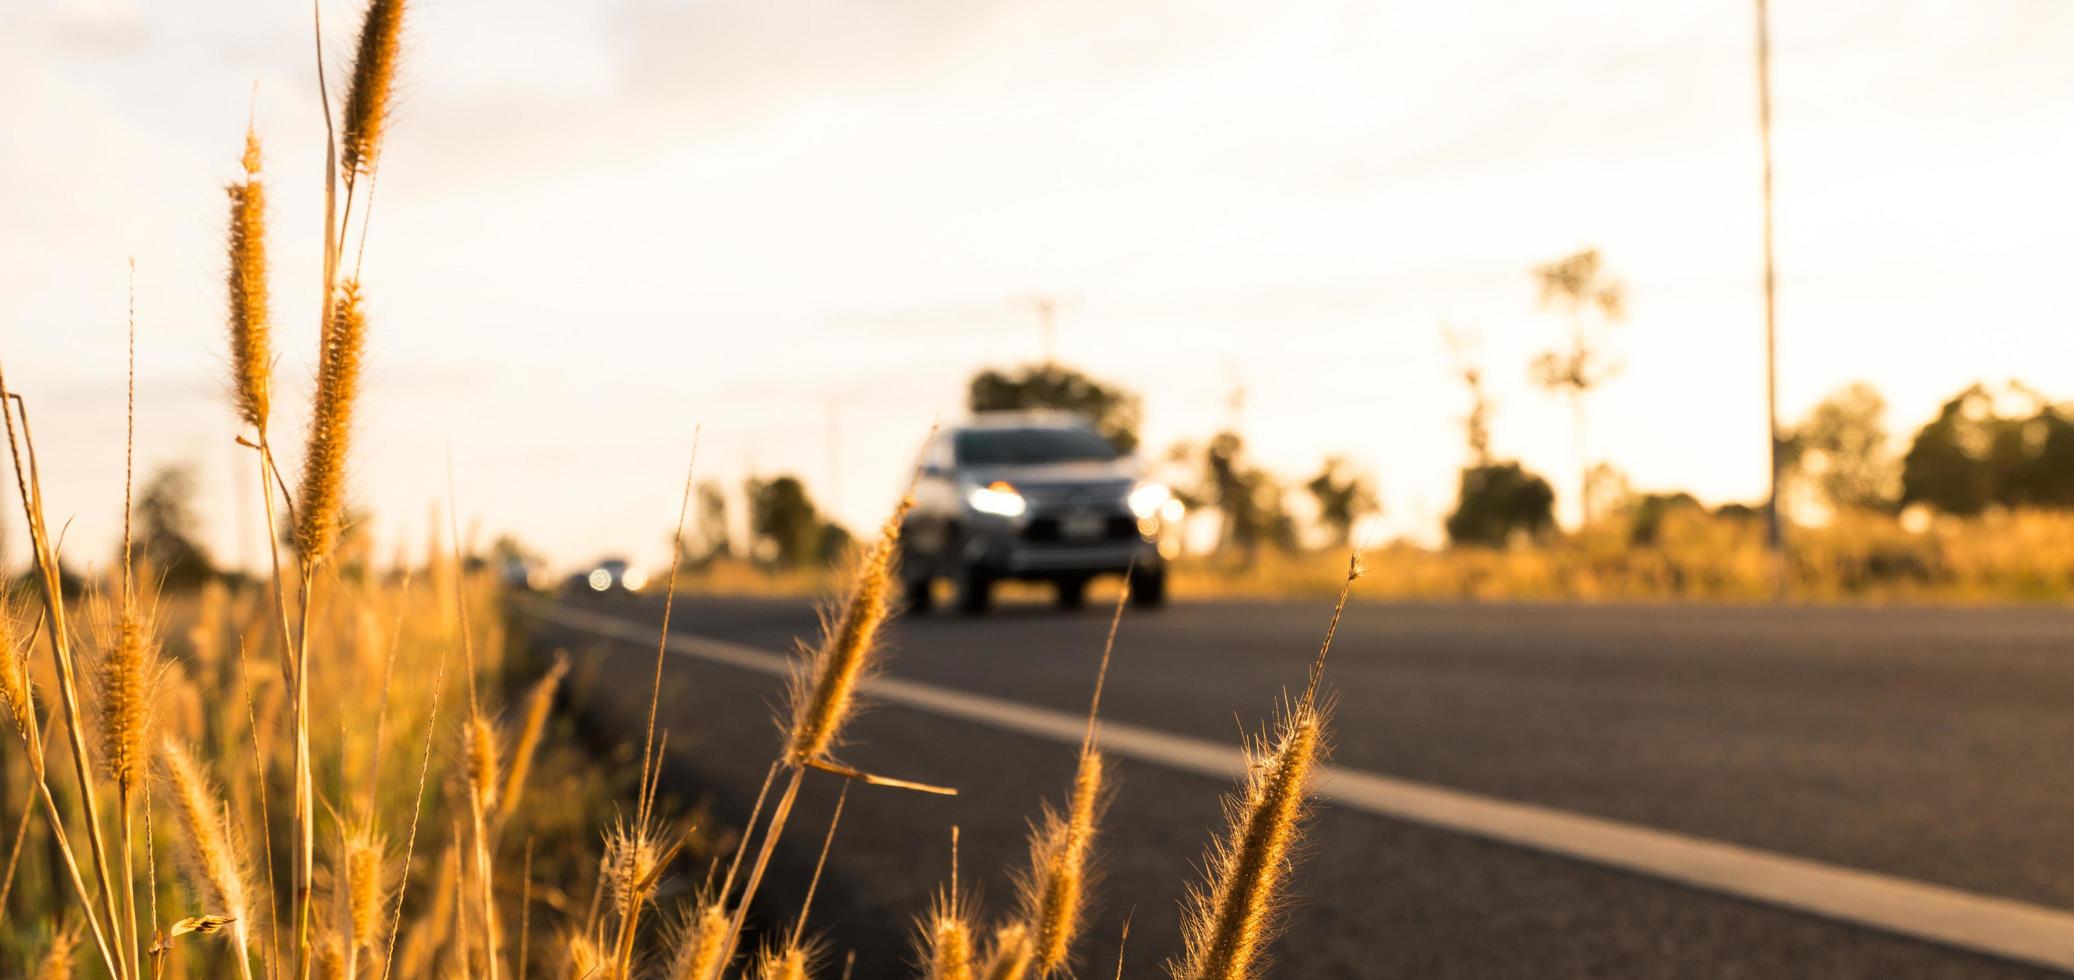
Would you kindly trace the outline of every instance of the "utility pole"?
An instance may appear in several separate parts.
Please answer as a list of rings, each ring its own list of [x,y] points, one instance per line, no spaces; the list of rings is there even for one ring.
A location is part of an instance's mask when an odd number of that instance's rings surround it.
[[[1055,318],[1058,302],[1051,296],[1035,296],[1028,301],[1039,318],[1043,356],[1043,363],[1049,365],[1056,362],[1055,338]]]
[[[1774,257],[1773,176],[1771,145],[1771,100],[1768,13],[1767,0],[1755,0],[1757,22],[1756,45],[1759,125],[1762,160],[1762,233],[1763,239],[1766,383],[1769,482],[1765,510],[1768,547],[1776,559],[1783,554],[1783,538],[1779,507],[1781,442],[1777,405],[1775,267]]]

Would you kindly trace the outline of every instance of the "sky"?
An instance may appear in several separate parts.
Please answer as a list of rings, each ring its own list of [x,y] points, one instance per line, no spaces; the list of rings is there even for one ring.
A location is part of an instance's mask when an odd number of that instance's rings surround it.
[[[372,348],[349,486],[384,548],[422,548],[434,510],[452,498],[464,525],[518,535],[563,567],[614,551],[661,562],[695,438],[702,480],[796,471],[853,527],[880,519],[933,419],[957,417],[969,375],[1046,354],[1031,297],[1056,299],[1055,355],[1143,394],[1146,443],[1157,448],[1237,424],[1263,464],[1300,479],[1328,453],[1348,456],[1380,481],[1386,532],[1431,541],[1454,495],[1467,404],[1442,329],[1469,334],[1495,395],[1494,448],[1571,488],[1576,459],[1568,408],[1529,383],[1527,363],[1568,329],[1537,306],[1532,266],[1592,246],[1628,287],[1629,317],[1610,334],[1625,370],[1587,403],[1587,447],[1643,489],[1687,489],[1712,502],[1759,498],[1766,472],[1754,15],[1748,2],[1096,2],[1092,0],[415,0],[363,273]],[[113,554],[121,517],[128,261],[136,259],[138,470],[190,461],[200,475],[208,544],[230,564],[261,557],[257,493],[225,398],[223,198],[249,119],[266,142],[278,349],[276,441],[299,445],[315,348],[324,138],[308,5],[247,0],[26,0],[0,10],[0,208],[0,367],[31,403],[53,523],[71,520],[66,552],[87,565]],[[1850,380],[1875,382],[1904,434],[1969,382],[2021,378],[2058,399],[2074,398],[2074,335],[2063,288],[2074,261],[2074,5],[2060,0],[1773,2],[1779,405],[1788,422]],[[342,75],[360,5],[322,0],[325,66]],[[22,556],[20,517],[10,503],[0,528]]]

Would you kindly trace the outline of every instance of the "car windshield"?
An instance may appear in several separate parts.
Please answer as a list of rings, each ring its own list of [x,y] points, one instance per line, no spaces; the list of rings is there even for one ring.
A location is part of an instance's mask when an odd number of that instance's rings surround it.
[[[1084,461],[1105,461],[1114,459],[1119,455],[1114,446],[1097,433],[1086,429],[1058,427],[1031,427],[967,430],[956,433],[954,447],[958,465],[1024,465]]]

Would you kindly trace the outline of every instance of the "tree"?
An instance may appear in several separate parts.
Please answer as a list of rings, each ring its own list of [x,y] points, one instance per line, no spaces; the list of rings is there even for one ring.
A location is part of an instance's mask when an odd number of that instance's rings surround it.
[[[1897,495],[1900,472],[1888,446],[1888,435],[1884,425],[1886,403],[1876,388],[1866,382],[1855,382],[1829,395],[1797,426],[1781,440],[1782,467],[1793,481],[1806,481],[1833,510],[1879,510],[1891,507]]]
[[[1553,527],[1553,492],[1546,480],[1525,470],[1518,462],[1505,462],[1466,467],[1462,472],[1457,508],[1445,521],[1450,540],[1458,545],[1506,546],[1516,535],[1541,536]]]
[[[1473,466],[1485,466],[1491,461],[1490,422],[1495,406],[1488,392],[1482,368],[1475,356],[1476,341],[1472,334],[1443,327],[1443,338],[1453,357],[1457,374],[1467,389],[1471,399],[1471,407],[1463,422]]]
[[[840,557],[850,540],[850,534],[838,525],[822,519],[800,480],[792,475],[781,475],[771,479],[750,478],[746,488],[755,554],[767,563],[786,568],[804,567],[815,562],[831,562]]]
[[[1588,524],[1593,517],[1586,494],[1591,466],[1585,435],[1585,397],[1618,373],[1621,365],[1605,351],[1609,329],[1625,318],[1625,286],[1604,269],[1597,249],[1588,249],[1533,269],[1539,287],[1539,306],[1566,318],[1571,328],[1570,346],[1544,352],[1535,359],[1530,370],[1536,384],[1568,398],[1573,416],[1574,446],[1577,459],[1580,521]]]
[[[1343,545],[1351,543],[1355,526],[1364,518],[1381,510],[1375,490],[1366,476],[1354,470],[1342,456],[1332,456],[1325,460],[1320,471],[1304,485],[1318,505],[1320,522],[1332,533],[1334,544]]]
[[[1216,507],[1222,516],[1219,546],[1239,549],[1249,562],[1263,545],[1287,550],[1296,547],[1296,525],[1283,500],[1283,489],[1272,473],[1248,460],[1242,437],[1232,431],[1219,432],[1206,444],[1181,443],[1168,452],[1170,461],[1198,469],[1196,487],[1177,486],[1175,494],[1188,508]]]
[[[1936,418],[1919,430],[1901,464],[1901,504],[1923,503],[1954,514],[1969,515],[1994,507],[2074,508],[2074,410],[2050,404],[2037,392],[2018,384],[2008,385],[2002,399],[1984,385],[1974,384],[1943,404]],[[2004,402],[2019,406],[2017,415],[2002,415]]]
[[[1135,451],[1143,410],[1138,395],[1055,362],[1023,366],[1013,371],[989,369],[974,376],[969,383],[968,408],[973,412],[1045,409],[1072,412],[1090,419],[1098,431],[1112,442],[1121,453]]]
[[[192,465],[183,463],[164,466],[147,478],[140,489],[135,505],[134,557],[159,576],[167,587],[177,589],[191,588],[212,579],[217,573],[212,560],[197,540],[200,524],[194,512],[197,479]]]
[[[701,567],[717,559],[729,557],[733,552],[733,544],[728,522],[728,506],[723,488],[716,481],[704,481],[697,488],[695,522],[682,543],[683,556],[687,564],[693,567]]]

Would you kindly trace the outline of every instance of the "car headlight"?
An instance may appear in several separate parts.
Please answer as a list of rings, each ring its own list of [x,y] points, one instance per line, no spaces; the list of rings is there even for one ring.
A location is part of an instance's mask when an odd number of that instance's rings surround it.
[[[620,575],[620,583],[626,590],[638,592],[647,584],[647,576],[641,571],[634,569],[628,569]]]
[[[1012,518],[1022,516],[1028,509],[1026,499],[1007,481],[996,481],[986,486],[974,487],[967,492],[967,502],[977,512]]]
[[[608,590],[612,583],[612,576],[610,572],[601,568],[590,572],[587,577],[587,583],[592,590],[602,592]]]
[[[1127,496],[1126,503],[1129,510],[1141,520],[1149,519],[1162,514],[1165,507],[1173,498],[1170,488],[1162,484],[1154,482],[1142,482],[1133,487]]]

